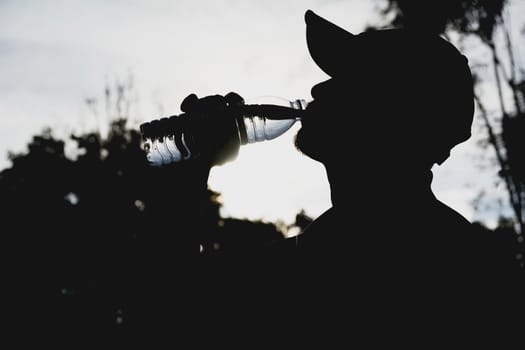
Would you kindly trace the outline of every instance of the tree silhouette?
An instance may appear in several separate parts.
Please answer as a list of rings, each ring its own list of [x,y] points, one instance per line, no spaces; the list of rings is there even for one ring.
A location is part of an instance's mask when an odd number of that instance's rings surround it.
[[[54,324],[59,329],[108,329],[128,326],[144,318],[146,305],[155,304],[174,318],[175,310],[168,307],[169,302],[187,292],[182,286],[194,283],[197,278],[213,278],[210,271],[203,275],[203,260],[209,265],[224,252],[246,249],[253,249],[284,238],[283,231],[274,224],[220,217],[219,194],[210,189],[203,193],[202,207],[197,210],[186,203],[185,183],[188,175],[173,167],[154,168],[148,165],[140,145],[140,133],[127,127],[125,118],[112,121],[106,139],[96,132],[70,136],[77,145],[77,156],[74,160],[65,156],[65,141],[56,139],[49,130],[33,137],[25,154],[10,154],[12,166],[0,172],[0,199],[4,229],[2,235],[9,250],[15,279],[11,285],[15,297],[41,326]]]

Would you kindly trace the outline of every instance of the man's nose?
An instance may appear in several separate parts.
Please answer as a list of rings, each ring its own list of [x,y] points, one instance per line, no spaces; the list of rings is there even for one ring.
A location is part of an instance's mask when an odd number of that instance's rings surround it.
[[[319,83],[312,87],[311,91],[311,95],[313,99],[315,99],[319,98],[325,94],[328,88],[328,85],[331,80],[332,79],[330,79]]]

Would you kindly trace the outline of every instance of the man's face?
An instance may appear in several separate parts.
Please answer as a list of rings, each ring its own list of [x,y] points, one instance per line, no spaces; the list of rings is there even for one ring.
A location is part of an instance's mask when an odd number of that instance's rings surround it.
[[[351,75],[332,78],[314,86],[311,91],[313,100],[308,106],[295,142],[296,146],[301,152],[326,165],[338,165],[350,161],[363,167],[372,168],[403,165],[407,167],[431,166],[435,162],[441,163],[447,158],[449,150],[455,145],[469,138],[473,112],[472,84],[465,71],[463,81],[446,76],[446,72],[441,73],[433,78],[434,88],[431,83],[423,89],[425,81],[410,67],[396,70],[393,66],[390,70],[353,70]]]

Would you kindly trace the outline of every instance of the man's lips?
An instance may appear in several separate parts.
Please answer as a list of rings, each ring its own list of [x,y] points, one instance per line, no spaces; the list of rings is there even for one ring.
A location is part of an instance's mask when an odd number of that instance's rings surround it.
[[[310,101],[312,102],[309,102],[301,119],[302,124],[303,123],[306,121],[308,124],[308,121],[312,118],[315,113],[316,115],[316,102],[314,101]]]

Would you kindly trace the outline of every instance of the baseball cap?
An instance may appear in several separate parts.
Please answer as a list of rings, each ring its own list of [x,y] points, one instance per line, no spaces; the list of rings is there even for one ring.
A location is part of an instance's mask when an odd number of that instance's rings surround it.
[[[438,35],[431,34],[423,31],[419,33],[413,29],[397,28],[372,30],[366,31],[356,35],[317,15],[312,10],[307,10],[305,14],[307,44],[310,55],[318,66],[327,74],[332,77],[351,72],[353,65],[359,64],[370,66],[372,64],[366,62],[381,63],[381,66],[374,66],[374,68],[398,65],[398,68],[409,68],[413,71],[413,63],[417,63],[434,64],[433,68],[443,67],[452,71],[461,69],[469,71],[467,58],[459,52],[455,46]]]

